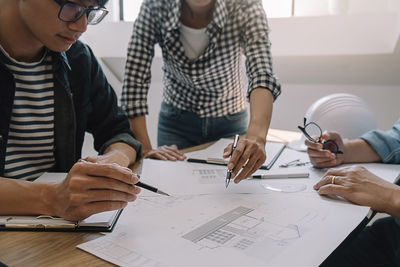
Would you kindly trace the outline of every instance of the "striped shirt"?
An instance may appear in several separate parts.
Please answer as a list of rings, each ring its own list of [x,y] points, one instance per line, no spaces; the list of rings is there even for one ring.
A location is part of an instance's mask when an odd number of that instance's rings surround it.
[[[36,178],[53,167],[55,163],[54,152],[54,87],[51,56],[46,53],[40,61],[32,63],[19,62],[11,58],[4,49],[0,45],[0,54],[7,67],[14,76],[16,88],[9,130],[9,135],[6,152],[4,176],[17,179],[31,179]]]
[[[148,114],[147,97],[151,79],[150,69],[154,53],[154,47],[157,43],[161,47],[163,58],[164,84],[163,101],[177,108],[194,112],[201,117],[218,117],[236,113],[242,111],[246,106],[245,86],[242,77],[242,56],[246,56],[246,66],[248,81],[247,96],[256,88],[264,88],[270,91],[275,99],[280,93],[280,85],[272,70],[267,20],[261,0],[216,0],[212,20],[206,28],[206,33],[210,41],[208,45],[201,55],[195,59],[191,59],[186,56],[184,48],[180,39],[181,34],[180,25],[181,0],[144,0],[138,17],[134,24],[133,34],[128,49],[123,91],[121,100],[122,106],[130,117],[142,116]]]

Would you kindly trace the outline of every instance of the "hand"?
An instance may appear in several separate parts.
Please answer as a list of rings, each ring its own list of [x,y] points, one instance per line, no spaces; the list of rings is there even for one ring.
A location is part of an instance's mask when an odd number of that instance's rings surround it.
[[[128,167],[130,162],[128,157],[125,154],[117,152],[112,152],[114,153],[109,153],[102,155],[93,156],[89,156],[83,159],[83,161],[87,161],[93,163],[106,164],[110,164],[112,163],[117,164],[123,167]]]
[[[231,158],[228,163],[228,169],[232,170],[232,180],[234,177],[234,182],[238,183],[242,180],[248,177],[261,167],[261,166],[265,161],[266,157],[265,146],[265,142],[262,142],[246,138],[242,138],[244,139],[239,139],[237,146]],[[228,158],[231,154],[233,144],[229,144],[224,150],[223,158]],[[242,166],[244,168],[241,170]],[[238,174],[239,170],[241,172]]]
[[[390,213],[391,197],[393,190],[398,190],[398,186],[388,182],[380,178],[361,166],[354,166],[333,170],[329,170],[323,177],[314,187],[320,195],[338,195],[354,203],[364,206],[368,206],[377,211]],[[334,184],[332,184],[333,176],[334,178]]]
[[[183,153],[179,151],[177,146],[175,145],[168,146],[164,145],[155,149],[148,150],[143,153],[145,158],[151,158],[163,160],[178,161],[176,160],[182,161],[186,159],[186,157]]]
[[[130,169],[114,164],[101,164],[82,161],[74,165],[63,182],[53,185],[54,190],[54,194],[50,204],[53,208],[52,214],[70,220],[81,220],[86,218],[93,214],[105,211],[120,209],[125,207],[127,203],[136,200],[137,196],[140,192],[140,188],[133,185],[138,182],[138,178]]]
[[[127,144],[122,142],[117,142],[108,146],[105,150],[103,155],[91,156],[84,159],[85,160],[94,163],[98,163],[102,164],[113,163],[117,164],[123,167],[128,167],[136,161],[136,152],[134,148]]]
[[[320,168],[333,167],[342,164],[344,159],[344,146],[343,141],[341,137],[338,133],[333,132],[329,132],[322,135],[322,139],[327,140],[331,140],[335,142],[338,146],[339,150],[343,151],[343,154],[335,154],[330,151],[326,149],[323,149],[323,145],[320,143],[313,142],[306,139],[305,144],[307,147],[307,152],[309,156],[311,164],[315,167]]]

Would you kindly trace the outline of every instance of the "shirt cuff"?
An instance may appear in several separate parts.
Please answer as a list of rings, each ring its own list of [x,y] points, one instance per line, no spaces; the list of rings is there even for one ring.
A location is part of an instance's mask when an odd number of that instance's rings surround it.
[[[136,162],[140,160],[142,156],[142,144],[131,135],[127,133],[123,133],[115,136],[109,140],[104,144],[103,144],[99,150],[99,154],[102,155],[107,148],[112,144],[120,142],[125,143],[129,145],[136,150]]]

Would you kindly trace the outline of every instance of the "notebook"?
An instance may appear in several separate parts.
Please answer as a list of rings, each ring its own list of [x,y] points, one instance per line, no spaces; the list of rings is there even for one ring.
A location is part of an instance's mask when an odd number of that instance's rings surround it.
[[[70,221],[57,217],[44,215],[34,216],[0,216],[0,230],[29,231],[70,231],[93,232],[111,232],[113,229],[123,209],[120,210],[108,211],[95,214],[81,221]],[[66,177],[67,173],[46,173],[34,181],[37,182],[57,182],[61,181]]]
[[[188,162],[198,163],[202,163],[220,165],[227,165],[229,159],[223,159],[222,154],[224,149],[228,144],[232,143],[232,139],[220,139],[208,148],[198,151],[187,153],[186,154]],[[259,168],[265,170],[269,170],[273,165],[279,157],[285,148],[286,147],[285,143],[267,141],[266,146],[266,150],[267,158],[263,165]]]

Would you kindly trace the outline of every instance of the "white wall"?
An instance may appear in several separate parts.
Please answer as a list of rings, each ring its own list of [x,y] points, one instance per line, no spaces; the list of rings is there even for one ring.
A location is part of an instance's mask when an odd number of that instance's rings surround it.
[[[348,4],[347,13],[351,14],[364,13],[389,12],[398,9],[399,5],[399,0],[347,0]],[[296,0],[295,11],[295,16],[318,16],[330,14],[333,12],[329,8],[329,2],[333,0]]]

